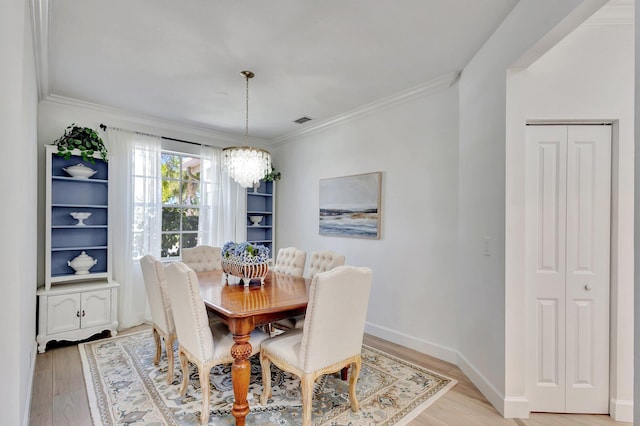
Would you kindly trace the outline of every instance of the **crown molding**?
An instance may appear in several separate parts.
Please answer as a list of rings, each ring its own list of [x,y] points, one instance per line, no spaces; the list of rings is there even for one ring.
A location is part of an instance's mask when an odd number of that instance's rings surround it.
[[[458,80],[460,76],[460,71],[455,71],[446,74],[422,84],[382,99],[373,102],[334,117],[324,120],[300,130],[297,130],[271,140],[272,146],[278,146],[289,142],[298,137],[318,132],[339,125],[408,101],[423,96],[431,94],[454,85]]]
[[[634,25],[635,21],[634,12],[634,0],[614,0],[604,6],[591,17],[585,21],[583,25],[588,26],[611,25]]]
[[[32,30],[34,50],[38,92],[38,96],[40,100],[44,99],[49,93],[48,65],[49,43],[49,31],[50,15],[49,0],[30,0],[32,24]]]
[[[182,134],[187,134],[204,138],[213,138],[228,145],[245,145],[245,140],[244,135],[241,136],[206,127],[191,124],[137,113],[122,109],[61,96],[57,95],[49,95],[39,102],[45,104],[61,105],[68,107],[94,111],[108,116],[112,119],[128,123],[135,125],[148,126],[154,129],[172,131]],[[252,146],[263,147],[267,145],[265,140],[257,138],[249,138],[249,142]],[[107,121],[109,117],[103,119]]]

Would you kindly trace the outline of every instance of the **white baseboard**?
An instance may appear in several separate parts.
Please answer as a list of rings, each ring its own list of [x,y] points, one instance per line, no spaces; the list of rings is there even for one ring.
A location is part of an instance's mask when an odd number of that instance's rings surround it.
[[[469,363],[467,359],[458,352],[452,349],[420,339],[414,337],[391,329],[366,322],[365,327],[365,332],[372,335],[403,346],[407,347],[434,357],[457,365],[462,371],[480,391],[503,417],[505,413],[514,414],[510,417],[528,418],[529,413],[528,408],[528,402],[526,399],[514,398],[507,399],[474,367]]]
[[[617,400],[612,398],[609,405],[610,413],[610,417],[614,420],[618,422],[633,422],[633,401],[627,400]]]
[[[31,351],[30,365],[29,372],[29,376],[27,392],[27,400],[25,405],[24,412],[22,417],[24,421],[23,422],[23,426],[29,426],[30,422],[30,412],[32,397],[33,383],[35,372],[35,367],[37,351],[37,341],[34,340],[33,347]]]
[[[464,356],[458,353],[458,360],[457,365],[461,370],[496,409],[505,418],[505,398],[503,394],[495,388],[495,386],[488,380],[471,364],[468,361]],[[528,410],[527,412],[527,418],[528,416]]]
[[[375,325],[367,322],[365,325],[365,332],[372,335],[409,348],[445,361],[456,364],[458,357],[457,352],[449,348],[436,344],[387,328]]]

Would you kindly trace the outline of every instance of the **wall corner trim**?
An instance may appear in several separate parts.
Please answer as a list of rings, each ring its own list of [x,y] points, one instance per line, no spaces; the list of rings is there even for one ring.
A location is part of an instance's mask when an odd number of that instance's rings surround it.
[[[49,0],[30,0],[32,28],[34,50],[38,88],[39,101],[43,99],[49,94],[49,72],[48,67],[49,25],[50,15]]]
[[[25,406],[22,418],[23,420],[23,426],[29,426],[30,422],[30,412],[32,399],[33,387],[33,383],[35,375],[35,369],[37,350],[37,342],[38,341],[34,340],[32,350],[31,348],[31,353],[29,373],[28,379],[27,398],[25,402]]]
[[[529,418],[530,411],[528,398],[521,396],[516,396],[512,397],[508,396],[504,398],[504,402],[503,417],[508,418],[519,418],[524,419]]]
[[[632,400],[622,400],[611,398],[609,405],[610,417],[617,422],[626,422],[633,423],[633,405],[634,405]]]

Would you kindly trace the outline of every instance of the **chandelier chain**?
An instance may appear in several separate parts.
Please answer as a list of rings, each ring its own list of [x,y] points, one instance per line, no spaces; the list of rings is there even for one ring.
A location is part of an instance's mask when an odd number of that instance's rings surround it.
[[[263,149],[249,146],[248,128],[249,122],[249,79],[254,77],[254,73],[250,71],[242,71],[241,74],[245,77],[246,81],[245,88],[246,88],[245,103],[246,108],[245,115],[245,146],[239,147],[228,147],[223,149],[223,155],[222,162],[223,168],[233,180],[243,187],[249,187],[258,184],[271,170],[271,156],[269,152]]]
[[[248,133],[249,115],[249,78],[250,78],[248,74],[245,74],[246,84],[246,110],[245,131],[245,145],[249,145]]]

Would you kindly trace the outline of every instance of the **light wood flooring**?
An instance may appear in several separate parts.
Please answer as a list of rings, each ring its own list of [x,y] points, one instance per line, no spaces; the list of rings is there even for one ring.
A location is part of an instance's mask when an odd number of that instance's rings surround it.
[[[614,422],[609,416],[599,415],[567,415],[536,413],[532,414],[529,419],[503,419],[463,373],[454,365],[369,335],[365,335],[364,343],[457,380],[458,384],[429,407],[410,423],[413,426],[425,425],[436,426],[497,426],[506,425],[529,426],[571,426],[630,425],[630,423]],[[73,345],[46,350],[45,354],[38,354],[36,361],[30,417],[30,426],[77,426],[92,425],[80,358],[77,346]],[[124,334],[149,329],[147,324],[119,333]]]

